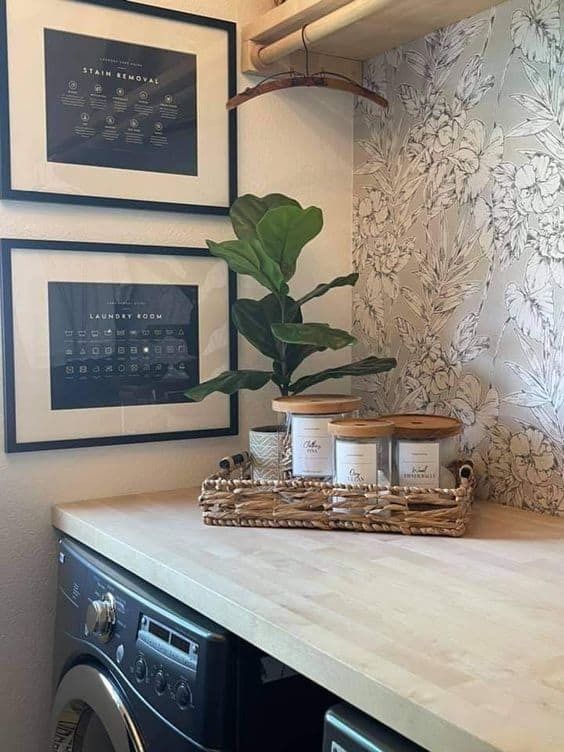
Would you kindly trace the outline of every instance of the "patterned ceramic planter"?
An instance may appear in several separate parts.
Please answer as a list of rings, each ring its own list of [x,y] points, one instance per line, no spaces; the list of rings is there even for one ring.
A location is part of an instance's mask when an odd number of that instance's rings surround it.
[[[285,469],[284,451],[279,453],[284,441],[284,430],[280,431],[278,426],[273,425],[254,428],[249,431],[249,447],[252,461],[253,473],[253,479],[263,481],[276,480],[283,476]]]

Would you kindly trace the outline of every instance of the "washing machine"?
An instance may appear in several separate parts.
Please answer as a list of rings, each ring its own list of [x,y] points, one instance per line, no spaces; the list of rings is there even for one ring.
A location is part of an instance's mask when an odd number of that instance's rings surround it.
[[[324,713],[336,698],[321,688],[199,614],[68,537],[59,542],[59,570],[54,659],[54,692],[50,752],[260,752],[308,752],[321,748]]]

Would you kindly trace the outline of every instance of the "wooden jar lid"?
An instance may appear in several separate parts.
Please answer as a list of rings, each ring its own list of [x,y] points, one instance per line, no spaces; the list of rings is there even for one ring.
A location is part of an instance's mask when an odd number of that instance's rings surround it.
[[[308,394],[306,395],[301,395],[281,397],[274,399],[272,403],[272,408],[275,412],[279,412],[297,414],[327,415],[340,413],[347,413],[360,409],[362,402],[361,398],[350,395],[338,394]]]
[[[328,425],[329,434],[330,433],[338,438],[378,438],[391,437],[394,431],[394,424],[389,421],[380,419],[360,419],[351,418],[331,421]]]
[[[400,439],[411,439],[430,440],[441,439],[455,436],[462,432],[463,424],[457,419],[439,415],[419,414],[397,414],[395,415],[387,415],[381,417],[394,424],[394,437]]]

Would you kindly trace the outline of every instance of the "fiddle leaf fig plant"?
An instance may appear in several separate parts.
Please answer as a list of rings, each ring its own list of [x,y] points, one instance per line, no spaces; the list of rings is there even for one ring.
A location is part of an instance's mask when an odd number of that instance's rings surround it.
[[[277,385],[282,395],[297,394],[328,379],[374,374],[392,369],[397,364],[394,358],[368,357],[358,361],[294,379],[295,370],[312,354],[330,349],[338,350],[356,343],[354,336],[325,322],[304,323],[302,306],[336,288],[356,285],[359,274],[353,273],[319,285],[298,300],[291,296],[289,284],[295,273],[299,257],[304,247],[320,233],[323,227],[323,215],[318,207],[302,208],[297,201],[281,194],[271,194],[264,197],[244,195],[232,205],[230,216],[236,239],[219,243],[206,241],[211,254],[226,261],[230,269],[238,274],[250,276],[267,290],[268,294],[259,300],[239,298],[231,309],[235,328],[256,349],[272,362],[269,369],[227,371],[188,390],[185,394],[190,401],[200,401],[216,391],[229,395],[242,389],[259,390],[270,381]]]

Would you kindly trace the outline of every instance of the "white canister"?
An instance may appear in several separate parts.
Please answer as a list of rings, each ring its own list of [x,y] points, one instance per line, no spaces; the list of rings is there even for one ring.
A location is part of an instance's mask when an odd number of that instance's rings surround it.
[[[352,416],[361,407],[361,399],[350,395],[307,395],[281,397],[273,401],[273,410],[283,417],[285,429],[291,436],[292,470],[292,477],[297,477],[320,480],[331,480],[333,476],[333,459],[332,440],[327,426],[331,420]]]
[[[444,485],[441,481],[445,476],[443,452],[444,440],[459,435],[463,426],[457,419],[439,415],[419,414],[398,414],[384,417],[394,425],[394,432],[392,458],[392,469],[393,483],[400,486],[424,488],[438,488]]]
[[[392,423],[378,419],[362,419],[354,418],[332,421],[329,426],[329,430],[334,438],[334,481],[338,484],[350,485],[355,484],[367,484],[385,486],[390,484],[390,455],[391,439],[394,428]]]

